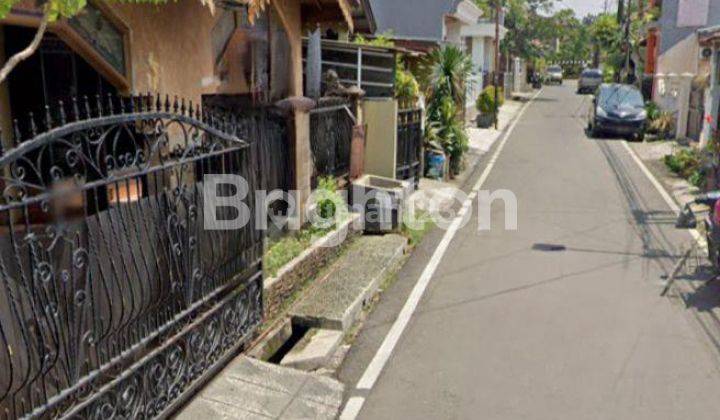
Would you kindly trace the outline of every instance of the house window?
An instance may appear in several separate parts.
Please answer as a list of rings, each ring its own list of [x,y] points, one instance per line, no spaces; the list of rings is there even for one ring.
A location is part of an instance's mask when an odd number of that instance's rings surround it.
[[[86,96],[94,103],[96,95],[105,98],[108,93],[117,94],[116,88],[111,84],[86,61],[72,50],[59,38],[52,34],[46,34],[36,53],[20,63],[16,69],[10,73],[7,81],[10,101],[10,110],[13,118],[18,120],[23,140],[27,139],[31,131],[28,119],[29,112],[34,112],[37,125],[42,128],[41,119],[46,105],[55,113],[59,112],[58,107],[59,100],[64,102],[66,115],[71,118],[73,110],[70,105],[73,97],[82,98]],[[6,56],[10,56],[27,46],[35,35],[35,29],[9,25],[4,27],[5,51]],[[60,120],[60,115],[51,115],[56,122]]]
[[[717,51],[715,55],[715,64],[714,62],[715,74],[714,83],[716,86],[720,86],[720,51]]]
[[[69,20],[69,24],[93,49],[98,54],[115,70],[124,76],[127,76],[127,72],[125,58],[125,52],[124,33],[106,17],[102,13],[96,6],[88,1],[86,8],[76,16]]]

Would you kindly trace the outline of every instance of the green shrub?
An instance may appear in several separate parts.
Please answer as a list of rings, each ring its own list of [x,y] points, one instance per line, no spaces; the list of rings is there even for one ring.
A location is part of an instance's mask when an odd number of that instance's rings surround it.
[[[334,177],[330,176],[320,177],[318,181],[318,189],[316,197],[316,202],[317,212],[320,218],[327,220],[334,218],[339,209],[338,205],[343,201],[341,196],[337,192],[337,183]]]
[[[688,183],[689,182],[694,186],[700,188],[702,188],[704,184],[706,179],[705,173],[706,172],[701,169],[697,169],[692,173],[688,179]]]
[[[702,161],[701,153],[695,149],[689,148],[682,148],[684,149],[679,149],[672,154],[666,155],[664,158],[664,162],[669,169],[680,176],[687,179],[696,172],[701,169]]]
[[[652,101],[648,101],[645,107],[647,115],[648,121],[651,122],[655,121],[660,115],[661,114],[661,110],[658,105],[654,102]]]
[[[615,70],[610,66],[605,66],[602,71],[603,75],[603,81],[606,83],[613,83],[615,79]]]
[[[494,113],[495,109],[495,90],[494,86],[487,86],[481,93],[478,97],[476,103],[476,107],[481,113],[485,114],[489,114]],[[498,91],[498,110],[504,103],[504,95],[503,88],[499,86]]]
[[[411,104],[417,101],[419,94],[419,84],[414,76],[411,72],[399,68],[396,73],[395,96],[401,104]]]

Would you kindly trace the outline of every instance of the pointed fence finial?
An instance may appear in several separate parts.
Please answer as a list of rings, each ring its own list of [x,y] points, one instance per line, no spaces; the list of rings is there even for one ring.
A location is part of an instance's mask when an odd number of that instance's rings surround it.
[[[164,107],[165,112],[169,112],[170,110],[170,103],[169,96],[167,93],[165,96],[165,102]]]
[[[181,100],[181,104],[180,111],[182,115],[185,115],[186,110],[186,106],[185,99],[184,96]]]
[[[64,102],[61,100],[59,100],[58,103],[59,114],[60,122],[61,125],[65,125],[67,122],[67,120],[64,106]]]
[[[162,111],[162,104],[161,97],[159,92],[156,93],[155,110],[158,112]]]
[[[79,109],[76,96],[72,96],[72,108],[74,121],[78,121],[80,120],[80,116]]]
[[[51,130],[53,126],[50,112],[50,108],[47,104],[44,108],[45,114],[45,126],[47,131]]]
[[[173,112],[177,114],[178,112],[179,105],[178,103],[178,99],[177,95],[174,96],[173,107]]]
[[[18,144],[21,142],[22,138],[21,132],[19,127],[19,123],[16,117],[14,120],[13,118],[13,138],[14,144]]]
[[[107,96],[107,106],[109,116],[114,114],[113,99],[113,95],[110,93],[108,93]]]
[[[97,113],[99,117],[103,116],[103,109],[100,94],[96,94],[95,96]]]
[[[89,100],[87,95],[83,95],[83,104],[86,117],[86,119],[88,119],[92,118],[91,112],[90,109]]]
[[[31,135],[34,137],[37,135],[37,127],[34,120],[34,116],[33,112],[29,112],[29,119]]]

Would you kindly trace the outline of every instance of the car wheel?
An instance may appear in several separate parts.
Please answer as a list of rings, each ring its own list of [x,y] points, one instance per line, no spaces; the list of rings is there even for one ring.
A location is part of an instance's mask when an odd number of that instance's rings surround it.
[[[594,138],[597,137],[597,131],[595,123],[594,124],[593,120],[589,120],[588,123],[587,129],[588,135],[590,138]]]

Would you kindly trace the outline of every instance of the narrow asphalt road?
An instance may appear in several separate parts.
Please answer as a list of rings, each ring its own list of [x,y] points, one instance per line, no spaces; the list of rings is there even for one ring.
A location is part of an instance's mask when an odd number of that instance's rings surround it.
[[[353,394],[367,397],[359,418],[374,419],[720,419],[720,375],[717,351],[688,314],[696,308],[686,308],[680,301],[659,297],[661,277],[670,271],[681,246],[689,242],[689,234],[674,229],[674,215],[632,159],[619,139],[590,139],[583,133],[589,97],[575,95],[573,85],[547,87],[529,107],[511,135],[483,189],[509,189],[518,196],[518,231],[504,231],[502,204],[493,207],[493,226],[490,232],[478,232],[475,209],[471,222],[457,232],[416,311],[374,387],[367,392],[352,389],[378,347],[432,250],[421,247],[367,322],[339,375]],[[535,244],[564,245],[566,251],[552,252],[532,249]],[[427,241],[434,244],[441,233],[435,232]]]

